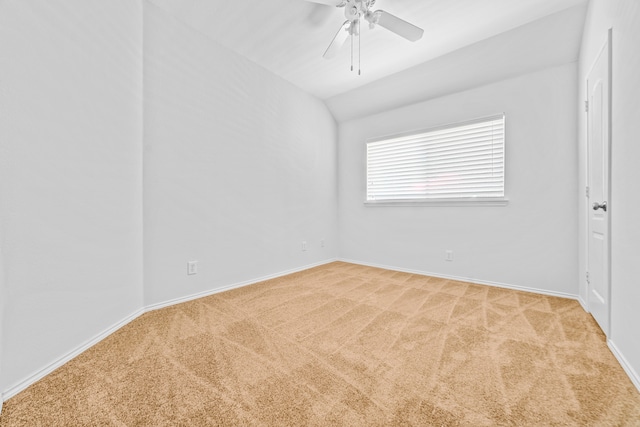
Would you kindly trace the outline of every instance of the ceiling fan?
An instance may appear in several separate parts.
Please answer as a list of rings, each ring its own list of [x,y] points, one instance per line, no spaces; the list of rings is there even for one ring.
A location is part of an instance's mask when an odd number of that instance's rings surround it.
[[[378,25],[408,40],[414,42],[422,38],[424,30],[387,12],[380,10],[372,10],[376,0],[306,0],[306,1],[324,5],[345,8],[345,16],[347,20],[343,23],[323,55],[323,58],[328,59],[335,57],[350,36],[351,40],[351,46],[352,60],[351,69],[353,72],[353,38],[358,37],[359,44],[360,27],[360,23],[363,18],[368,23],[371,29]]]

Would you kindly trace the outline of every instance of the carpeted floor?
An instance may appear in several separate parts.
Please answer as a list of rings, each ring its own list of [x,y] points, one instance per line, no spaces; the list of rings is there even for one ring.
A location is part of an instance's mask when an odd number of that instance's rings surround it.
[[[332,426],[640,426],[640,396],[607,347],[601,330],[576,301],[360,266],[339,262],[189,302],[143,315],[36,384],[6,402],[0,426]]]

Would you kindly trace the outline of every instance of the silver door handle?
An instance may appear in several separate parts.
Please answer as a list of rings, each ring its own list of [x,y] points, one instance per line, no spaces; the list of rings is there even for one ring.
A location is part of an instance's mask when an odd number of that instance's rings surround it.
[[[595,202],[593,204],[593,210],[603,209],[606,213],[607,209],[607,201],[600,203],[602,204]]]

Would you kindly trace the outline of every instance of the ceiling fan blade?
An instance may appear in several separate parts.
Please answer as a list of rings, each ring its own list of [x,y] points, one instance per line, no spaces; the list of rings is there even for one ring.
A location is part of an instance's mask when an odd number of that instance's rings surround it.
[[[336,6],[336,7],[343,3],[343,0],[304,0],[304,1],[321,4],[331,6]]]
[[[379,10],[374,13],[377,15],[377,24],[385,28],[390,31],[395,33],[406,39],[414,42],[422,38],[424,30],[389,13],[382,10]]]
[[[342,25],[334,37],[331,43],[323,55],[323,58],[328,59],[335,57],[348,38],[349,36],[349,29],[351,25],[351,21],[347,20]]]

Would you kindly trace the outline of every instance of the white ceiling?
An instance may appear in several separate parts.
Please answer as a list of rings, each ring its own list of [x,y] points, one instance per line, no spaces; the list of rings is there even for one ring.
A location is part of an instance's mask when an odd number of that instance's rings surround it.
[[[585,4],[588,0],[378,0],[374,8],[385,10],[423,28],[426,32],[420,41],[413,44],[382,28],[370,30],[363,25],[361,38],[362,50],[362,76],[350,71],[350,55],[348,43],[337,57],[331,60],[322,60],[322,54],[344,20],[343,9],[319,5],[301,0],[149,0],[222,45],[228,47],[321,99],[328,99],[446,54],[576,5]]]

